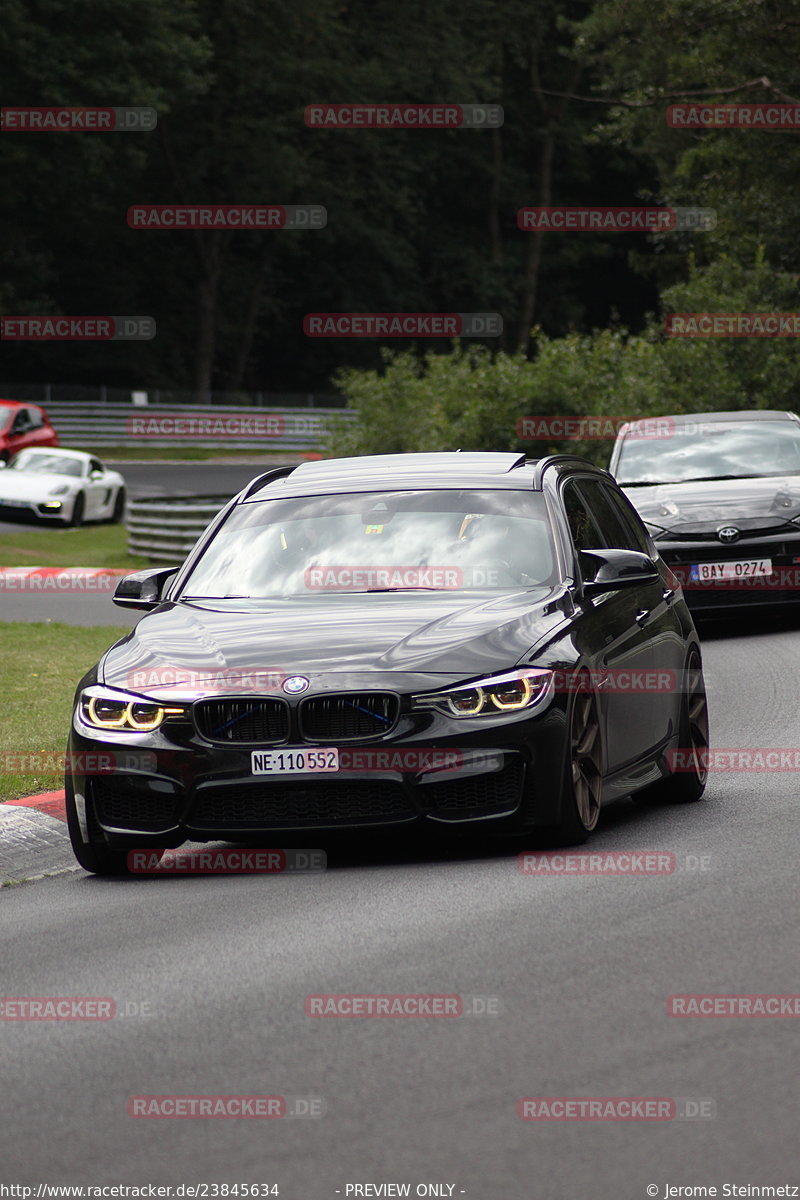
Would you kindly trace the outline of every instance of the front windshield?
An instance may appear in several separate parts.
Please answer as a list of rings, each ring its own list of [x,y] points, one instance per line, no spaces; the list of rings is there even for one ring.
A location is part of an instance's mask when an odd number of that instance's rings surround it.
[[[0,406],[0,432],[3,432],[10,424],[15,411],[12,409],[5,406]]]
[[[9,469],[23,470],[29,473],[66,475],[80,477],[83,472],[83,461],[77,458],[47,454],[39,452],[23,452],[16,456],[9,465]]]
[[[699,413],[696,421],[687,426],[675,425],[668,434],[653,438],[625,436],[615,475],[621,485],[681,482],[693,480],[732,477],[758,477],[800,473],[800,426],[791,421],[770,421],[704,422]]]
[[[542,494],[510,491],[436,490],[432,491],[376,492],[253,502],[236,507],[192,571],[182,591],[182,598],[273,597],[343,592],[487,589],[554,584],[557,564]]]

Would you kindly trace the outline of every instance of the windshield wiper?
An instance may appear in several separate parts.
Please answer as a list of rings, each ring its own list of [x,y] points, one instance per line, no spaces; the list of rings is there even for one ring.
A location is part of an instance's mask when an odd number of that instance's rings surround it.
[[[682,479],[662,480],[647,480],[625,481],[618,482],[620,487],[666,486],[688,483],[762,478],[769,477],[757,474],[720,474],[709,476],[693,476]],[[780,471],[780,475],[785,473]]]

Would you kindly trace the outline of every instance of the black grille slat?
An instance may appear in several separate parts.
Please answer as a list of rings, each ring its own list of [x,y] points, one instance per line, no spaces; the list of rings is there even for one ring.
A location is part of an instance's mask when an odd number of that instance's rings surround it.
[[[311,697],[302,702],[299,709],[300,733],[305,740],[317,742],[326,741],[356,740],[380,736],[390,732],[396,724],[399,712],[399,698],[391,693],[368,692]]]
[[[287,740],[289,732],[289,711],[287,703],[279,699],[234,699],[200,700],[194,707],[195,722],[201,735],[210,741],[235,744],[250,743],[279,743]]]
[[[262,785],[208,787],[201,790],[186,823],[191,827],[202,829],[268,828],[279,826],[330,825],[406,819],[415,815],[416,811],[401,785],[366,781],[351,781],[318,780],[312,784],[288,783],[271,783]]]

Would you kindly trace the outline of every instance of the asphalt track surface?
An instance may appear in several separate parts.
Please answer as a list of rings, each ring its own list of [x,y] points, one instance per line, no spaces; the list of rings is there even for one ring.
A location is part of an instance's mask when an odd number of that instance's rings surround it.
[[[277,465],[254,459],[249,462],[155,462],[141,463],[121,462],[114,465],[125,477],[130,497],[207,494],[232,496],[260,473]],[[61,622],[73,625],[134,625],[138,619],[138,614],[126,612],[113,604],[110,593],[22,592],[7,591],[0,595],[0,620],[38,622]],[[5,534],[22,530],[34,531],[39,527],[26,521],[21,523],[0,522],[0,546]],[[71,530],[63,530],[65,540],[71,536]],[[72,566],[84,565],[76,561]]]
[[[112,997],[123,1010],[148,1012],[103,1022],[3,1022],[0,1157],[3,1182],[81,1184],[277,1183],[283,1200],[345,1197],[351,1184],[422,1183],[454,1184],[452,1195],[481,1200],[635,1200],[679,1186],[798,1185],[796,1019],[668,1017],[668,995],[799,993],[797,943],[798,773],[714,772],[704,802],[683,808],[643,809],[628,801],[605,810],[591,849],[672,852],[681,869],[657,877],[530,877],[518,873],[515,854],[536,844],[498,846],[483,841],[441,848],[375,839],[329,846],[326,874],[102,880],[77,872],[0,891],[2,995]],[[708,630],[704,643],[715,747],[799,747],[800,619],[764,617]],[[315,1019],[304,1015],[304,997],[322,993],[453,993],[499,998],[499,1016],[443,1019]],[[322,1096],[328,1109],[323,1117],[269,1120],[133,1119],[127,1115],[128,1097],[153,1094]],[[527,1097],[669,1097],[711,1101],[714,1117],[692,1121],[521,1121],[516,1102]]]

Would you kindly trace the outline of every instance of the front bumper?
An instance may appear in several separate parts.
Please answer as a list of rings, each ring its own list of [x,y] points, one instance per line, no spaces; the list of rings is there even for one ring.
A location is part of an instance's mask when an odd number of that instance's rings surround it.
[[[0,519],[4,515],[23,514],[36,517],[38,519],[63,520],[65,512],[69,506],[65,504],[65,500],[55,499],[44,501],[22,500],[0,500]]]
[[[674,540],[659,538],[655,544],[661,556],[679,578],[689,607],[695,612],[795,604],[800,603],[800,530],[796,535],[786,534],[780,537],[744,538],[731,545],[724,545],[715,540]],[[691,566],[707,563],[732,563],[770,558],[774,574],[763,578],[734,580],[729,582],[700,583],[690,578]]]
[[[176,846],[187,840],[251,840],[265,833],[368,828],[379,826],[460,826],[476,823],[511,829],[555,822],[559,811],[566,744],[566,713],[558,696],[541,712],[535,709],[498,720],[481,718],[454,721],[433,712],[418,713],[400,722],[394,734],[381,740],[350,742],[339,747],[342,768],[336,772],[253,777],[250,746],[208,744],[187,721],[164,735],[165,725],[154,734],[114,736],[87,731],[80,719],[74,716],[68,751],[71,790],[85,808],[88,824],[110,842]]]

